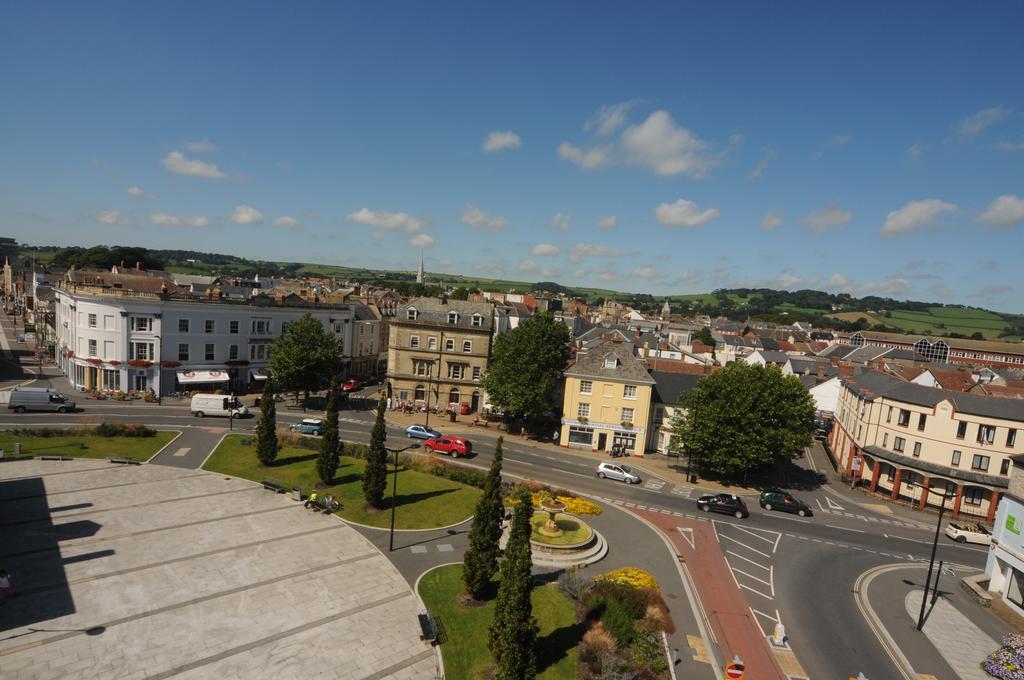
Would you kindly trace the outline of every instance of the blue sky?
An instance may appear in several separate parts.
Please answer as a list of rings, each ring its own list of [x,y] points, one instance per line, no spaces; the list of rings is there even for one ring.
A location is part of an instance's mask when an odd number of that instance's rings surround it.
[[[518,3],[500,8],[486,3],[111,3],[9,4],[0,23],[0,88],[0,233],[33,244],[119,244],[222,252],[257,258],[412,270],[424,252],[428,270],[666,294],[742,286],[820,289],[979,305],[1006,311],[1024,311],[1019,271],[1024,244],[1024,42],[1019,37],[1024,5],[952,3]]]

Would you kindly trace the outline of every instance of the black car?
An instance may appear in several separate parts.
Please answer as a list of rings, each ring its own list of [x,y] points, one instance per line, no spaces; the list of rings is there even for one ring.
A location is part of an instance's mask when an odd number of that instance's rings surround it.
[[[801,517],[812,516],[813,512],[807,504],[784,491],[776,489],[766,489],[761,492],[759,500],[760,506],[766,510],[770,511],[775,510],[793,513]]]
[[[725,514],[730,514],[740,519],[748,517],[749,513],[743,499],[733,494],[721,493],[701,496],[697,501],[698,507],[705,512],[717,512]]]

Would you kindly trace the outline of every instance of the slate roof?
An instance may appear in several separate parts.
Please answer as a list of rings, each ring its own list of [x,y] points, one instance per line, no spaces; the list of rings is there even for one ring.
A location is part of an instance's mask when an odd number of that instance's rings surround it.
[[[565,376],[646,384],[653,384],[654,381],[649,374],[644,361],[633,354],[633,345],[628,342],[607,341],[576,354],[576,363],[565,372]],[[614,368],[605,368],[605,359],[613,356],[618,359],[618,365]]]
[[[892,462],[904,467],[926,471],[943,477],[975,483],[979,483],[994,487],[1007,488],[1009,483],[1008,478],[960,469],[930,462],[893,452],[875,445],[870,445],[863,448],[863,452],[881,459]]]
[[[836,344],[827,347],[818,353],[818,356],[841,359],[844,358],[854,351],[853,346]]]
[[[757,353],[768,363],[783,366],[789,361],[791,357],[783,352],[768,350],[761,350]]]
[[[655,403],[676,405],[680,395],[688,393],[695,389],[703,375],[653,371],[649,374],[655,381],[655,385],[652,398]]]
[[[395,321],[402,324],[413,324],[442,326],[480,331],[491,330],[493,323],[493,317],[491,304],[458,300],[443,301],[437,298],[421,297],[412,300],[398,308]],[[459,317],[457,322],[453,324],[448,323],[447,317],[450,310],[458,313]],[[475,312],[483,318],[480,326],[472,326],[472,316]],[[415,320],[408,319],[407,312],[411,308],[415,308],[418,316]]]
[[[877,371],[866,371],[857,375],[845,378],[843,382],[850,390],[870,401],[883,397],[891,400],[930,408],[945,400],[950,401],[958,413],[1015,421],[1024,423],[1024,400],[988,397],[981,395],[951,391],[904,382],[896,378]]]

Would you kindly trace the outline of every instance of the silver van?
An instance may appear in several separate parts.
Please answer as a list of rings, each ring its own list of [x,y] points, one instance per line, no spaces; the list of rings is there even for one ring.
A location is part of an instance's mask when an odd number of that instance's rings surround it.
[[[18,413],[23,413],[27,411],[55,411],[59,413],[73,412],[76,408],[75,402],[51,388],[15,387],[10,393],[8,408]]]

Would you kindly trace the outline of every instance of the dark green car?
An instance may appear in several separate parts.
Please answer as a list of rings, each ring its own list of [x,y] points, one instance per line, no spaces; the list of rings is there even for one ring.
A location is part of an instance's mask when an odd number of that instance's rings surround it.
[[[813,512],[807,504],[788,493],[777,489],[766,489],[761,492],[759,500],[760,506],[766,510],[770,511],[775,510],[793,513],[803,517],[812,516]]]

